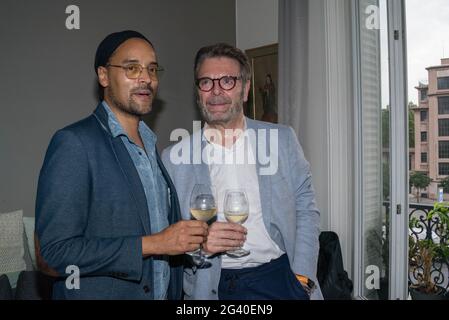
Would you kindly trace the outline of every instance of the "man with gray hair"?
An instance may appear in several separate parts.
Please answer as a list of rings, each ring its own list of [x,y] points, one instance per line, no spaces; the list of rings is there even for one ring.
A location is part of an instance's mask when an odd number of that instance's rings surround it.
[[[244,117],[243,104],[247,101],[250,88],[251,70],[247,56],[240,50],[228,44],[220,43],[199,49],[195,59],[194,72],[198,104],[205,123],[205,127],[162,152],[162,159],[177,189],[183,219],[190,219],[189,198],[195,184],[212,185],[216,191],[217,199],[218,219],[209,226],[207,241],[202,245],[212,266],[194,265],[184,269],[184,291],[186,299],[298,299],[323,298],[317,284],[316,275],[319,244],[319,212],[316,206],[309,165],[295,134],[290,127],[257,121]],[[244,190],[248,198],[249,216],[243,225],[227,222],[224,216],[224,194],[231,189]],[[264,171],[264,151],[269,157],[269,165],[275,163],[274,170]],[[243,246],[242,254],[236,255],[231,252]],[[185,161],[179,161],[179,151],[189,153],[181,156]],[[195,159],[199,153],[201,161],[197,163]]]

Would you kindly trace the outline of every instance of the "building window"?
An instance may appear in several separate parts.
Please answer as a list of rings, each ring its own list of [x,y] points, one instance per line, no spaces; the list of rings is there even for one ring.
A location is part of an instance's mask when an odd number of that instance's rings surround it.
[[[427,89],[423,89],[422,91],[421,89],[421,101],[423,101],[427,100],[427,94],[428,90]]]
[[[420,121],[422,121],[422,122],[427,120],[427,110],[422,110],[424,111],[420,111]]]
[[[443,114],[449,114],[449,97],[447,96],[443,97],[438,97],[438,112],[440,115]]]
[[[445,136],[449,136],[449,119],[439,119],[438,122],[438,127],[439,135],[440,137]]]
[[[449,175],[449,163],[439,163],[439,174],[440,176]]]
[[[449,159],[449,141],[439,141],[439,158],[448,159]]]
[[[427,157],[427,152],[423,152],[422,154],[421,152],[421,163],[426,163],[428,162]]]
[[[421,132],[421,142],[427,142],[427,133],[428,132],[425,131]]]
[[[449,77],[442,77],[438,78],[438,90],[440,90],[449,89]]]

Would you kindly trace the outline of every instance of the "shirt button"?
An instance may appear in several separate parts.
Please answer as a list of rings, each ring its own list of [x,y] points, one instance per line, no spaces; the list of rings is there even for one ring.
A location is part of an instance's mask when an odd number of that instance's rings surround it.
[[[148,287],[146,284],[143,288],[144,292],[147,293],[150,291],[149,285]]]
[[[142,155],[141,151],[140,153],[139,151],[139,155]]]

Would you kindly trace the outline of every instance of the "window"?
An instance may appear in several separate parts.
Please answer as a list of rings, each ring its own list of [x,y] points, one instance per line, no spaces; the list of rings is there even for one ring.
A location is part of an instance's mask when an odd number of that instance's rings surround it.
[[[421,198],[428,198],[428,194],[426,193],[422,193],[421,196]]]
[[[438,78],[438,90],[440,90],[449,89],[449,77],[442,77]]]
[[[422,154],[421,152],[421,163],[426,163],[428,162],[427,157],[427,152],[423,152]]]
[[[449,175],[449,163],[439,163],[439,175]]]
[[[438,122],[438,126],[439,136],[449,136],[449,119],[439,119]]]
[[[440,115],[443,114],[449,114],[449,97],[447,96],[443,97],[438,97],[438,112]]]
[[[422,121],[422,122],[427,120],[427,110],[422,110],[424,111],[420,111],[420,121]]]
[[[421,89],[421,101],[423,101],[427,100],[427,95],[428,91],[427,89],[423,89],[422,91]]]
[[[421,132],[421,142],[427,142],[427,133],[428,132],[425,131]]]
[[[439,158],[448,159],[449,159],[449,141],[439,141]]]

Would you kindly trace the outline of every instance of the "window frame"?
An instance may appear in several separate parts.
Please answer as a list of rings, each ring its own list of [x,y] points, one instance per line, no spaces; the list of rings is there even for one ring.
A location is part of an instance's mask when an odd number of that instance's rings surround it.
[[[444,140],[440,140],[439,142],[438,140],[438,158],[441,159],[449,159],[449,141]],[[442,156],[442,152],[443,153],[446,152],[447,154],[447,156]],[[447,146],[443,146],[443,144],[447,144]],[[448,151],[445,151],[446,150]]]
[[[421,163],[426,164],[428,164],[428,153],[426,152],[421,152]],[[425,160],[422,159],[425,158]]]
[[[449,162],[439,162],[438,165],[438,176],[449,176]],[[441,167],[442,165],[446,165],[447,166],[446,168],[447,174],[441,173]]]
[[[421,136],[420,134],[421,142],[427,143],[425,142],[428,142],[428,132],[426,131],[421,131]],[[422,135],[425,135],[425,139],[423,138],[424,136]]]
[[[437,77],[437,90],[449,90],[449,76],[444,76],[442,77]],[[445,82],[442,82],[446,84],[446,87],[443,87],[441,84],[443,83],[439,80],[445,80]]]
[[[441,96],[437,98],[438,110],[438,115],[445,115],[449,114],[449,96]],[[444,99],[447,99],[447,102],[443,109],[441,101]],[[448,112],[442,112],[442,110],[446,111]]]
[[[438,119],[438,137],[449,137],[449,118],[444,118],[442,119]]]
[[[427,121],[428,119],[428,111],[426,110],[421,110],[420,113],[420,121],[423,122]],[[424,120],[423,118],[423,114],[425,115]]]

